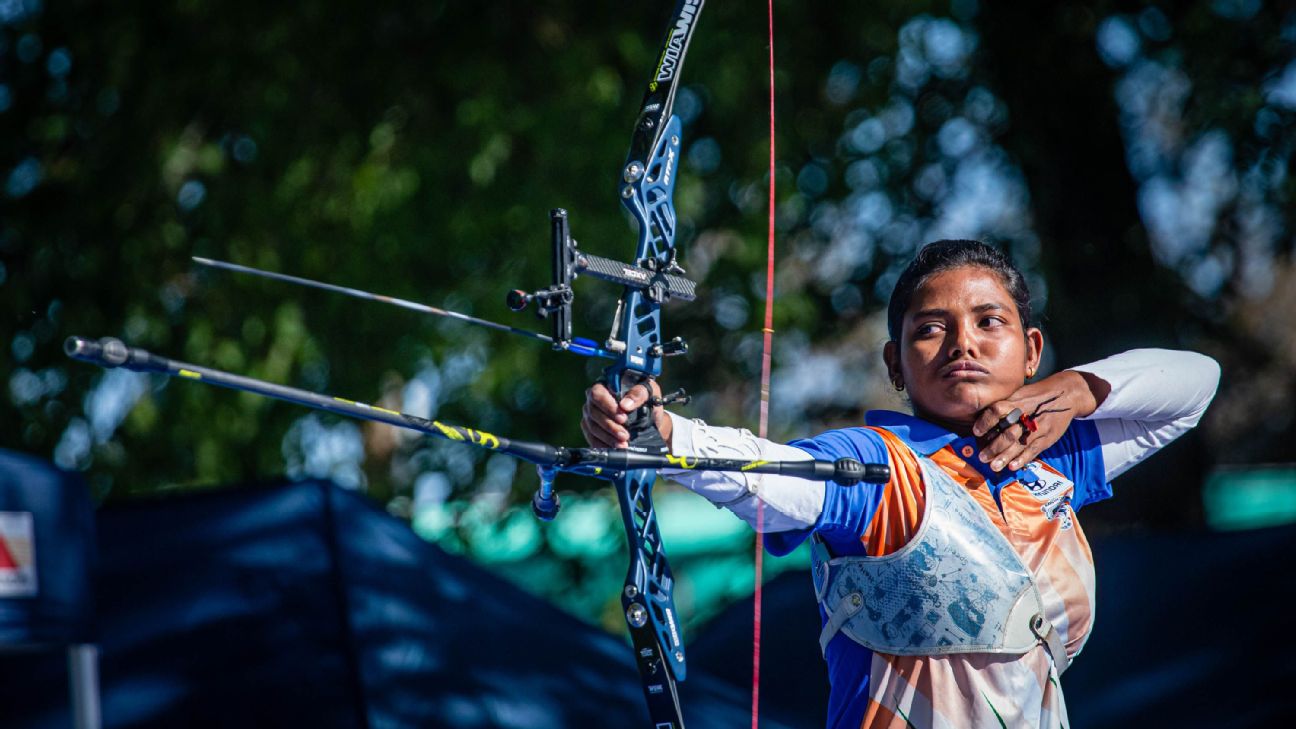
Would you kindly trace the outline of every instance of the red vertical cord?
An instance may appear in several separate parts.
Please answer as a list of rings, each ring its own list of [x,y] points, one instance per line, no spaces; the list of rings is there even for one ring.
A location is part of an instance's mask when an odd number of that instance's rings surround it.
[[[759,438],[767,438],[768,427],[773,321],[775,239],[775,77],[774,54],[774,19],[773,0],[768,0],[769,123],[769,186],[767,244],[767,270],[760,398]],[[763,502],[757,499],[756,534],[754,552],[754,597],[752,675],[752,729],[757,729],[759,717],[760,662],[761,646],[762,586],[764,507]]]

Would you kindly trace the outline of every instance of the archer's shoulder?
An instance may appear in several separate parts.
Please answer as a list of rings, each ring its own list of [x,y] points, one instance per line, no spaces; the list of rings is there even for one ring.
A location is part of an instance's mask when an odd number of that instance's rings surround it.
[[[851,457],[866,462],[882,462],[886,460],[887,454],[886,439],[881,429],[868,420],[865,424],[831,429],[810,437],[792,441],[788,444],[820,458],[832,458]],[[869,418],[879,411],[870,411]],[[892,413],[897,416],[906,417],[899,413]]]
[[[1042,452],[1037,459],[1075,483],[1075,491],[1072,502],[1074,508],[1078,509],[1084,505],[1110,497],[1112,493],[1111,487],[1106,478],[1101,440],[1094,421],[1073,420],[1061,438]]]
[[[1101,441],[1094,421],[1076,419],[1071,421],[1066,431],[1060,438],[1041,453],[1041,458],[1055,457],[1060,458],[1101,450]]]

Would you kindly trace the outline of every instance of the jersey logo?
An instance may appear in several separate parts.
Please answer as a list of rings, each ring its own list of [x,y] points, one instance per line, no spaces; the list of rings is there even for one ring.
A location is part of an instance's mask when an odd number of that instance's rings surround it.
[[[1074,490],[1074,483],[1055,470],[1044,464],[1037,461],[1029,464],[1022,471],[1019,476],[1018,481],[1034,498],[1042,502],[1050,502],[1064,495],[1070,495]]]
[[[1053,521],[1056,517],[1059,521],[1059,528],[1062,530],[1070,530],[1073,526],[1072,512],[1070,507],[1071,499],[1070,495],[1064,495],[1055,498],[1049,501],[1041,507],[1041,511],[1045,516],[1048,521]]]

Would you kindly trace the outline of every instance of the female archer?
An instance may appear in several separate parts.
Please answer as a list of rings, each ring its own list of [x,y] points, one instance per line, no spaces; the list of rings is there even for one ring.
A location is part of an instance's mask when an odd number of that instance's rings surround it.
[[[898,280],[890,300],[884,358],[893,387],[908,394],[914,414],[872,410],[862,426],[834,430],[784,445],[758,438],[745,430],[712,426],[656,409],[654,419],[674,454],[768,460],[851,458],[890,465],[890,482],[847,487],[774,475],[673,471],[666,475],[756,526],[759,518],[770,552],[784,555],[809,538],[812,542],[814,586],[824,624],[820,641],[830,677],[828,727],[1053,727],[1069,725],[1059,678],[1089,637],[1094,608],[1094,561],[1075,512],[1112,494],[1111,481],[1197,424],[1215,393],[1220,370],[1212,358],[1189,352],[1147,349],[1130,351],[1031,381],[1039,366],[1044,337],[1032,324],[1030,295],[1021,274],[1000,252],[980,242],[946,240],[926,245]],[[618,402],[602,384],[588,390],[581,429],[594,447],[627,446],[626,415],[651,396],[641,385]]]

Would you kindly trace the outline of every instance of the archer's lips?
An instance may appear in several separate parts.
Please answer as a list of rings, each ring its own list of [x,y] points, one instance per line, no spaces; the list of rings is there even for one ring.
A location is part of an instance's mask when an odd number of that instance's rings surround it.
[[[941,372],[941,376],[948,379],[975,379],[983,377],[989,374],[989,370],[974,362],[965,360],[952,363],[942,368]]]

